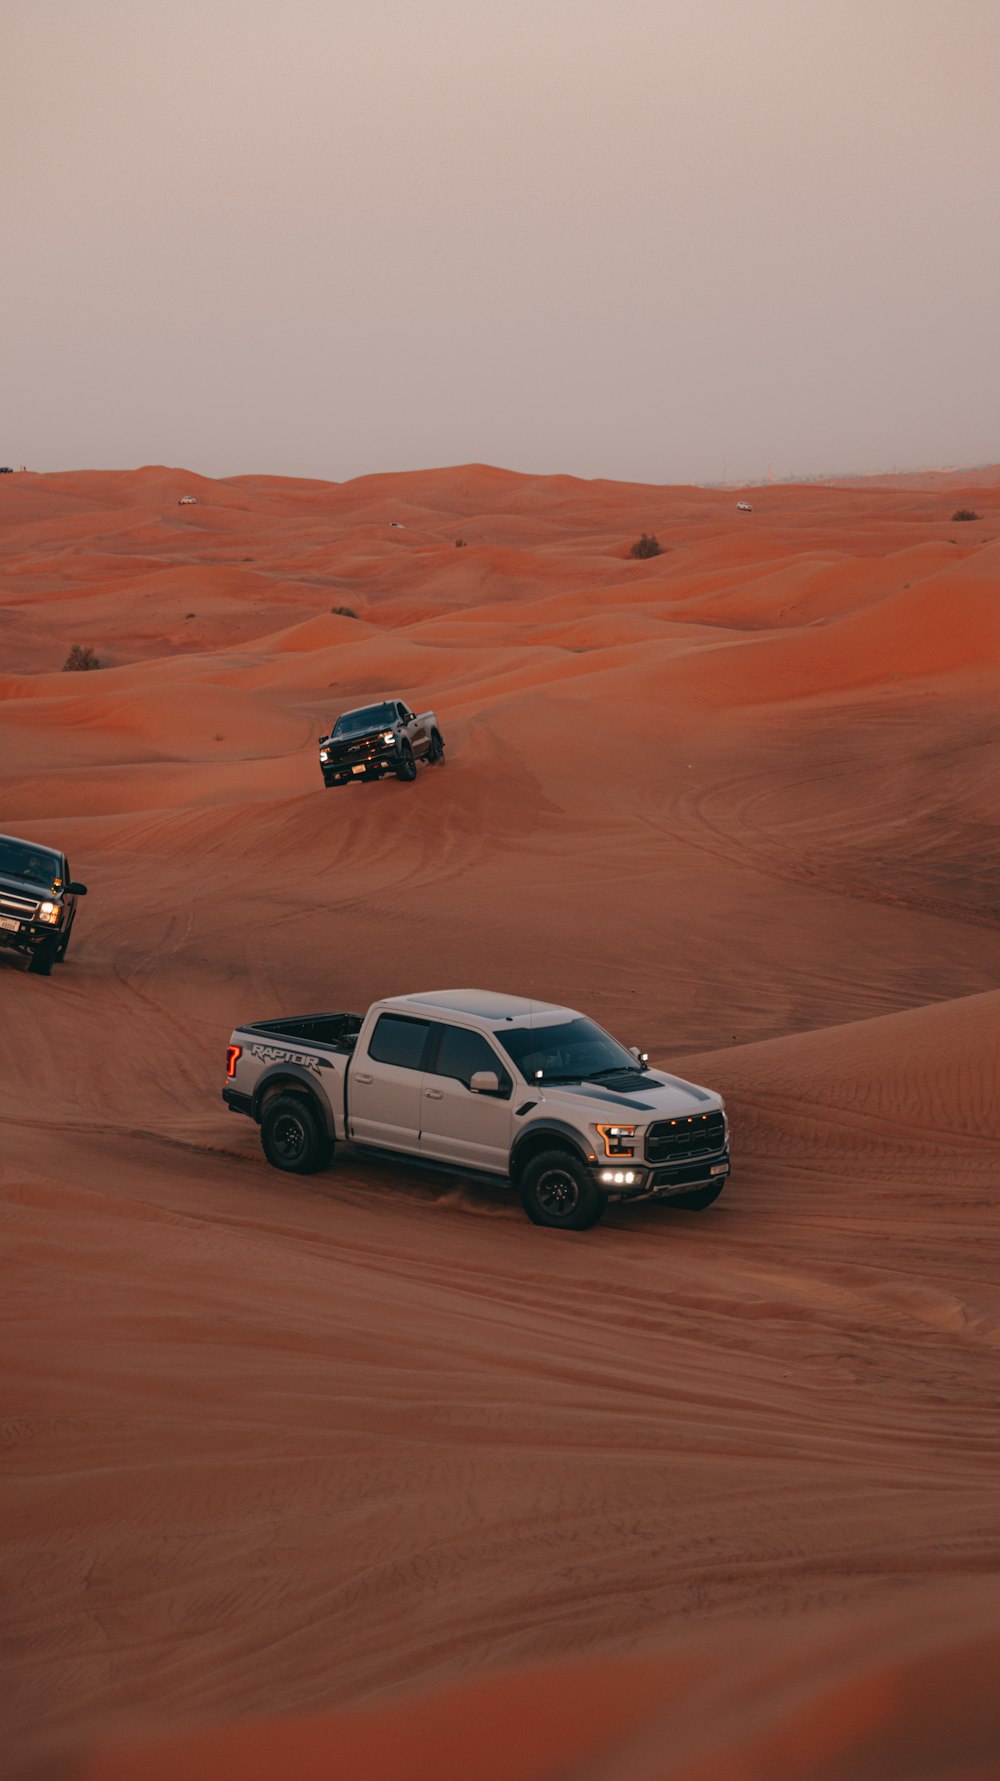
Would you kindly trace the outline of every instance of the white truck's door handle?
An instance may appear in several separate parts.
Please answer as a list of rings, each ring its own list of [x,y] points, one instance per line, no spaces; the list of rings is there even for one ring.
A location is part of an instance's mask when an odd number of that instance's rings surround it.
[[[425,1090],[425,1098],[434,1099],[443,1099],[443,1092],[435,1089]]]
[[[354,1082],[362,1084],[369,1084],[374,1080],[371,1074],[354,1074]]]

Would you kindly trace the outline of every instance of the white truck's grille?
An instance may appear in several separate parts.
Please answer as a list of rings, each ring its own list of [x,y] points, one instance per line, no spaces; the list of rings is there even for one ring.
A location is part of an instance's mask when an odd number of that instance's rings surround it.
[[[693,1156],[712,1154],[722,1150],[725,1143],[725,1122],[723,1113],[717,1110],[700,1115],[684,1116],[651,1124],[646,1135],[646,1159],[654,1164],[684,1160]]]

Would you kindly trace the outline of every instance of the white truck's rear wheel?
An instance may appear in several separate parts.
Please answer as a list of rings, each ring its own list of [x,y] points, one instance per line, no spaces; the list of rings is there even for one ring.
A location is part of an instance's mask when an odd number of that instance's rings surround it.
[[[305,1095],[290,1093],[279,1095],[266,1106],[261,1122],[261,1141],[265,1156],[271,1165],[285,1172],[304,1174],[312,1173],[327,1166],[332,1156],[333,1145],[318,1113]]]

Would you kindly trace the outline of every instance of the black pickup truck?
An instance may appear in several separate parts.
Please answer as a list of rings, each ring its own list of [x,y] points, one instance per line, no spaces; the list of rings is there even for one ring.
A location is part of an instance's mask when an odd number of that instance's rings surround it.
[[[416,778],[417,762],[421,758],[432,764],[443,762],[444,743],[435,713],[431,710],[415,716],[403,700],[388,700],[347,711],[339,716],[329,735],[320,738],[319,757],[324,783],[328,787],[344,785],[355,779],[364,781],[394,774],[400,781],[411,781]]]
[[[0,947],[13,949],[30,957],[30,971],[49,976],[54,964],[65,958],[75,918],[77,898],[87,894],[86,885],[72,880],[67,857],[52,849],[9,836],[0,836]]]

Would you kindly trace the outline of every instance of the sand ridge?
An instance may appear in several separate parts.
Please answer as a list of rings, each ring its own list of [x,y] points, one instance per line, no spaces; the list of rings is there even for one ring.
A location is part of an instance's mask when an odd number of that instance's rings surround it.
[[[412,1748],[412,1774],[614,1778],[985,1776],[996,1772],[994,1579],[1000,1559],[995,1405],[1000,1323],[1000,958],[996,709],[1000,678],[1000,515],[996,475],[746,490],[654,489],[471,466],[329,484],[259,476],[216,481],[171,468],[3,478],[0,501],[0,828],[63,847],[90,888],[68,962],[45,981],[0,952],[0,1149],[9,1272],[3,1505],[8,1746],[14,1775],[175,1773],[182,1736],[184,1769],[252,1780],[278,1749],[300,1751],[303,1778],[346,1750],[372,1781]],[[235,1021],[367,1002],[430,983],[479,983],[581,1006],[660,1062],[722,1089],[733,1114],[734,1181],[708,1215],[633,1208],[573,1241],[529,1227],[511,1194],[383,1164],[349,1164],[296,1184],[266,1168],[253,1129],[219,1100],[225,1041]],[[415,782],[323,791],[315,740],[342,706],[394,692],[439,711],[450,759]],[[59,672],[70,643],[90,644],[109,664],[92,675]],[[659,534],[663,556],[630,560],[640,530]]]

